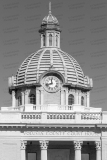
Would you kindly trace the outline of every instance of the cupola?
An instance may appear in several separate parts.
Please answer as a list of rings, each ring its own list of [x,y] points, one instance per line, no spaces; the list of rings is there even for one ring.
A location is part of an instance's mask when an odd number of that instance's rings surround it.
[[[51,10],[51,3],[49,3],[49,12],[48,16],[45,16],[42,21],[41,28],[40,27],[39,32],[41,36],[41,48],[46,47],[55,47],[60,48],[60,35],[61,29],[60,29],[58,21],[56,17],[52,15]]]

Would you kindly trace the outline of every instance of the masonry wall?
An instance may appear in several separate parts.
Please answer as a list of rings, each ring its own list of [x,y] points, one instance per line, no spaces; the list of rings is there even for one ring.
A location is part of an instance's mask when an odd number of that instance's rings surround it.
[[[89,134],[90,133],[93,131],[95,131],[95,133],[100,133],[100,130],[98,129],[78,129],[74,128],[70,129],[68,128],[64,129],[60,128],[44,128],[36,128],[38,127],[33,128],[29,127],[30,128],[20,127],[1,127],[0,136],[0,160],[21,160],[21,152],[20,148],[21,142],[20,140],[27,140],[27,144],[26,153],[35,153],[36,153],[37,157],[37,160],[40,160],[41,150],[39,142],[40,140],[44,139],[48,140],[49,138],[48,153],[48,160],[58,160],[54,157],[63,156],[63,160],[74,160],[75,153],[73,141],[77,140],[79,141],[83,141],[82,149],[81,151],[82,155],[85,154],[89,154],[90,158],[90,160],[96,160],[96,148],[95,141],[99,141],[101,138],[102,146],[102,150],[101,148],[102,154],[102,160],[107,160],[107,130],[105,129],[104,128],[100,136],[98,137],[97,135],[93,137],[92,135],[83,136],[81,135],[84,130],[87,134],[89,130]],[[79,133],[77,137],[76,133],[75,136],[73,135],[68,134],[68,135],[61,138],[59,135],[60,130],[62,133],[67,132],[69,133],[73,131],[77,133],[78,132]],[[47,136],[44,136],[43,131],[51,132],[50,133],[49,135],[47,132]],[[31,132],[33,134],[28,134]],[[27,159],[25,160],[30,160],[32,159]],[[27,158],[28,158],[27,154],[26,155]],[[31,160],[35,160],[36,159],[33,159]]]
[[[59,104],[60,106],[61,102],[61,98],[60,91],[53,93],[49,93],[44,90],[44,100],[43,104]]]
[[[102,135],[102,160],[107,160],[107,129],[105,128],[103,128]]]
[[[0,140],[0,160],[20,160],[21,159],[20,156],[20,141],[19,140],[7,139],[6,137],[6,140]]]

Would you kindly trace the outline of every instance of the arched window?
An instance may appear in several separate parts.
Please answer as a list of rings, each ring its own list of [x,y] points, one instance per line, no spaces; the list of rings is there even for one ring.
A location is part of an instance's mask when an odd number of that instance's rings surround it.
[[[52,34],[49,34],[49,46],[52,46]]]
[[[58,46],[58,35],[56,35],[56,46]]]
[[[43,46],[45,46],[45,35],[43,35]]]
[[[35,104],[36,103],[36,99],[34,94],[32,94],[29,96],[30,100],[30,104]]]
[[[22,105],[22,97],[20,95],[18,98],[18,106]]]
[[[81,100],[81,105],[84,106],[84,97],[82,95]]]
[[[70,105],[74,104],[74,95],[70,94],[68,97],[68,105]]]

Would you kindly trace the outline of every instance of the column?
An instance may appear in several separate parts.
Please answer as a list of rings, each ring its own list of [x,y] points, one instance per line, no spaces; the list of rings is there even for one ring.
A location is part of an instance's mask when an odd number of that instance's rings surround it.
[[[79,91],[79,105],[81,105],[81,91]]]
[[[41,89],[41,105],[43,105],[43,91],[45,90]]]
[[[15,90],[12,90],[12,105],[13,109],[16,105],[15,106],[16,102],[15,95]]]
[[[25,94],[24,92],[25,96],[25,105],[29,103],[28,100],[29,97],[28,96],[29,92],[28,94],[28,90],[25,90]]]
[[[20,146],[21,152],[21,160],[26,160],[26,149],[27,141],[21,141],[21,148]]]
[[[43,35],[41,33],[41,49],[43,46]]]
[[[24,91],[21,92],[22,100],[22,104],[24,107],[25,101],[25,95]]]
[[[66,105],[68,105],[68,88],[66,88]]]
[[[64,91],[65,90],[61,89],[61,103],[62,107],[61,105],[62,108],[64,104],[64,99],[65,99],[64,95]]]
[[[53,33],[53,47],[57,46],[56,45],[56,35],[57,34]]]
[[[41,150],[41,160],[47,160],[47,150],[49,142],[47,141],[39,141]]]
[[[78,91],[76,89],[75,96],[75,104],[78,104]]]
[[[101,141],[97,141],[95,142],[96,146],[96,160],[101,160]]]
[[[49,45],[49,34],[50,33],[46,32],[46,47],[50,46]]]
[[[87,107],[91,106],[90,105],[90,94],[91,93],[87,92]]]
[[[74,145],[75,153],[75,160],[81,160],[81,150],[83,142],[81,141],[74,141]]]
[[[38,92],[40,92],[38,88],[36,88],[36,105],[40,105],[40,93]]]

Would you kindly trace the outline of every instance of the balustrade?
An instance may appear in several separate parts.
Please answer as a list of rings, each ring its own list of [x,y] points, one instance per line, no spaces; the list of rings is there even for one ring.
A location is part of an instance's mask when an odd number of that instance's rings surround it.
[[[48,113],[47,115],[47,119],[75,119],[75,113],[65,113],[67,114],[59,113]]]
[[[35,123],[41,122],[41,123],[45,121],[47,124],[48,122],[50,123],[56,120],[57,124],[58,122],[62,123],[64,122],[71,123],[86,123],[84,124],[93,123],[107,123],[107,112],[91,112],[89,111],[85,112],[81,111],[83,112],[77,111],[77,112],[73,110],[73,106],[71,105],[65,105],[61,106],[59,105],[57,110],[54,111],[54,110],[55,109],[49,110],[48,109],[49,106],[47,105],[41,106],[43,105],[33,105],[32,103],[31,108],[32,110],[28,109],[30,108],[30,105],[26,106],[29,108],[25,110],[24,107],[25,106],[14,107],[16,108],[10,107],[9,106],[7,110],[7,107],[1,108],[0,117],[0,122],[8,122],[6,123],[12,122],[20,122],[20,121],[24,122],[28,120],[28,122]],[[52,107],[54,108],[54,106]],[[14,120],[15,118],[15,121]]]
[[[82,122],[87,123],[89,123],[91,120],[91,123],[97,122],[100,123],[101,121],[101,114],[99,113],[79,113],[79,114],[75,112],[64,112],[66,113],[62,112],[35,112],[30,113],[32,112],[24,113],[25,112],[21,113],[21,119],[24,120],[40,120],[44,119],[47,120],[46,123],[47,121],[47,123],[52,121],[51,120],[61,120],[63,121],[64,119],[65,121],[68,120],[70,120],[70,123],[74,123],[74,119],[75,120],[76,120],[75,122],[78,123],[76,122],[81,123],[79,122],[84,123]],[[80,114],[80,119],[78,119],[78,117]],[[42,117],[44,117],[44,113],[45,113],[45,118]],[[49,122],[48,120],[50,120]]]
[[[81,113],[81,120],[101,120],[101,113]]]
[[[24,113],[22,114],[21,115],[21,119],[41,119],[41,114],[36,114],[32,113],[34,114],[30,113],[32,114],[28,113]]]
[[[73,106],[71,105],[58,105],[58,110],[73,110]]]

